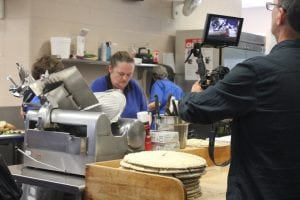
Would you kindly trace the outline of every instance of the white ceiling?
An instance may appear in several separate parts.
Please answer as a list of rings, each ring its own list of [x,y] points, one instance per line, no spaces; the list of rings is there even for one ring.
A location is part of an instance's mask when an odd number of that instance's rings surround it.
[[[241,0],[242,2],[242,6],[243,8],[254,7],[264,7],[266,2],[274,2],[271,0]]]

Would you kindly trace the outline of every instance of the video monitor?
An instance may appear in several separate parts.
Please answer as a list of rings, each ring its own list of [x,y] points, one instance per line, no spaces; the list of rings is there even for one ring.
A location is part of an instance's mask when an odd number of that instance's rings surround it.
[[[243,22],[243,18],[222,15],[212,14],[207,14],[206,21],[203,34],[203,45],[208,45],[216,47],[225,46],[237,46],[239,42]]]

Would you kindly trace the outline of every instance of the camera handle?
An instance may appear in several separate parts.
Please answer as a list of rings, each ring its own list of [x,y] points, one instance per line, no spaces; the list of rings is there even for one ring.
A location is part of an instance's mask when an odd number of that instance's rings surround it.
[[[193,49],[190,50],[189,54],[184,63],[186,63],[188,61],[192,54],[197,58],[196,61],[198,66],[198,70],[195,72],[200,76],[200,80],[199,83],[201,84],[201,88],[204,89],[206,89],[209,85],[207,83],[207,72],[203,59],[202,51],[201,50],[202,44],[200,43],[194,43]]]

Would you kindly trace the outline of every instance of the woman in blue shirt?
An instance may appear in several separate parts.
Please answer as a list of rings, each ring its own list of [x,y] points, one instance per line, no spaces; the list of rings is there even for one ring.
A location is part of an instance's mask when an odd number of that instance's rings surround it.
[[[155,81],[151,88],[150,97],[150,104],[148,105],[149,111],[154,111],[155,107],[155,95],[157,95],[159,103],[160,114],[165,114],[166,105],[168,100],[169,96],[173,96],[176,100],[180,100],[183,96],[184,94],[182,89],[177,85],[173,82],[168,79],[168,73],[165,67],[161,66],[157,66],[153,68],[153,77]]]
[[[121,117],[126,118],[135,118],[137,117],[136,113],[142,111],[147,111],[147,105],[146,98],[142,89],[139,85],[137,81],[132,79],[134,72],[135,65],[134,64],[134,59],[130,56],[128,52],[124,51],[119,51],[114,54],[111,58],[110,64],[108,68],[108,75],[100,77],[93,81],[91,85],[91,90],[94,92],[100,92],[105,91],[109,89],[119,89],[123,92],[126,97],[126,105]]]

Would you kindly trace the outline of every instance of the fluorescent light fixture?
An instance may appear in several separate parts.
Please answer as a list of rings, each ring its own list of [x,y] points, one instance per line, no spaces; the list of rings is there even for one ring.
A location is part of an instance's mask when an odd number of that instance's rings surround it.
[[[184,16],[188,16],[201,4],[202,0],[173,0],[172,4],[172,14],[173,18],[176,18],[180,12],[180,6],[183,5],[182,12]]]

